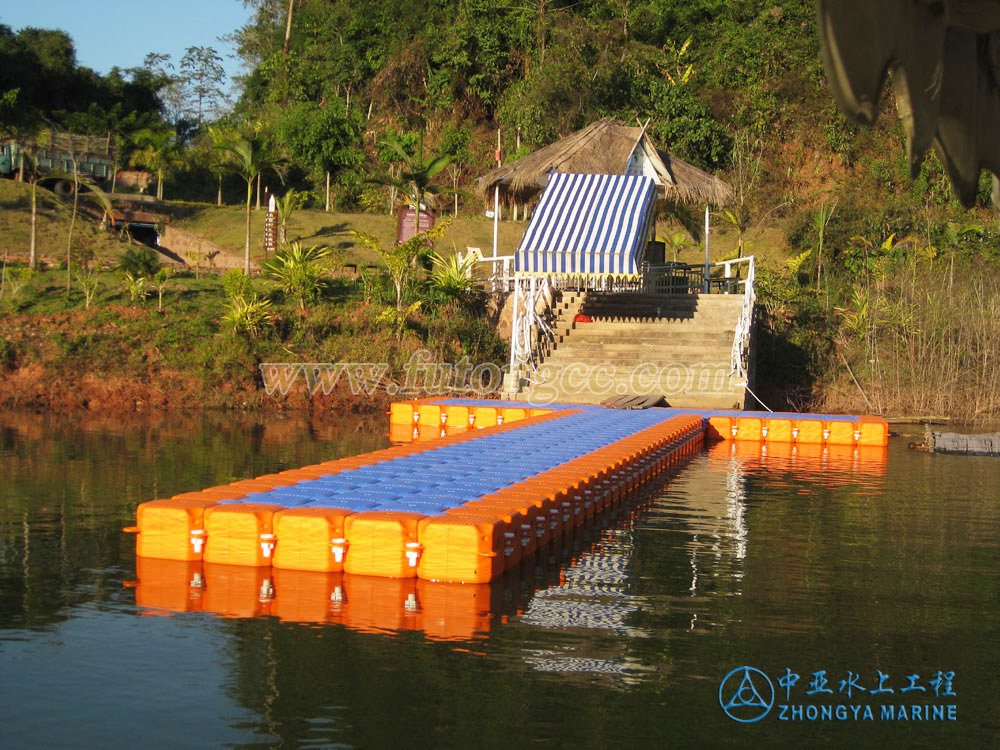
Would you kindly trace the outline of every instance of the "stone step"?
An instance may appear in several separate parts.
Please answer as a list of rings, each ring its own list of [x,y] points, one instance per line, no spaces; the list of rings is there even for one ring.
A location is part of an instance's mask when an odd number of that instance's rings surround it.
[[[701,321],[729,321],[732,325],[739,319],[739,315],[723,312],[700,312],[693,315],[652,314],[644,313],[640,314],[586,315],[591,321],[585,325],[591,325],[595,323],[603,323],[619,325],[650,324],[660,325],[673,322],[680,323],[687,323]]]
[[[559,344],[577,342],[583,346],[596,346],[606,342],[625,342],[639,344],[654,344],[675,342],[696,343],[720,343],[726,341],[732,343],[735,331],[717,328],[641,331],[633,332],[613,331],[594,333],[581,333],[576,329],[556,328],[553,331],[555,341]]]
[[[710,340],[687,340],[661,339],[646,342],[620,341],[609,341],[605,343],[592,342],[588,344],[570,337],[568,341],[558,342],[549,351],[577,354],[590,354],[611,357],[619,356],[624,357],[641,357],[656,356],[676,351],[694,353],[711,351],[726,352],[730,351],[733,345],[732,336],[720,337]]]
[[[515,400],[528,402],[538,405],[556,403],[600,404],[609,398],[619,395],[653,395],[664,396],[669,406],[676,408],[711,409],[725,410],[732,409],[740,409],[744,407],[745,396],[741,390],[725,394],[698,394],[688,393],[666,394],[659,393],[651,394],[612,394],[583,391],[569,392],[531,389],[514,395]]]
[[[703,312],[720,312],[736,314],[742,309],[742,305],[727,305],[710,304],[678,305],[673,303],[647,304],[636,304],[632,303],[619,305],[607,303],[595,304],[585,301],[580,307],[587,313],[605,314],[611,312],[636,310],[645,311],[651,311],[674,312],[687,315]]]
[[[622,292],[618,293],[596,292],[587,292],[586,301],[595,303],[616,302],[665,302],[694,304],[698,303],[717,304],[731,304],[743,298],[743,294],[662,294],[646,292]]]
[[[591,367],[604,366],[612,366],[616,368],[632,370],[645,366],[668,367],[666,366],[680,365],[688,367],[725,365],[727,369],[730,365],[730,352],[713,352],[711,353],[671,353],[663,356],[651,357],[616,358],[597,356],[575,356],[571,355],[546,357],[543,364],[563,368],[575,365],[583,365]]]
[[[566,340],[579,342],[585,346],[593,346],[608,342],[657,343],[674,341],[693,342],[720,342],[726,340],[732,342],[735,330],[713,327],[688,327],[672,329],[654,328],[649,329],[607,330],[581,331],[577,328],[565,328],[555,329],[554,333],[561,336]]]

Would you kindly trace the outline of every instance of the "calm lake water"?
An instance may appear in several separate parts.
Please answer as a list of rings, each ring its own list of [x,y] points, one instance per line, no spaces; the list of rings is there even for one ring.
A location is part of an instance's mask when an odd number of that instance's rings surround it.
[[[0,680],[3,748],[235,748],[752,747],[1000,747],[997,676],[1000,671],[1000,459],[918,455],[895,437],[886,456],[714,446],[621,510],[491,586],[462,587],[226,569],[196,570],[135,560],[134,537],[122,534],[140,501],[386,446],[386,417],[313,424],[303,418],[210,416],[121,419],[0,414]],[[927,706],[954,706],[955,720],[919,720],[933,715]],[[329,596],[340,584],[347,597],[334,603]],[[417,608],[399,606],[413,593]]]

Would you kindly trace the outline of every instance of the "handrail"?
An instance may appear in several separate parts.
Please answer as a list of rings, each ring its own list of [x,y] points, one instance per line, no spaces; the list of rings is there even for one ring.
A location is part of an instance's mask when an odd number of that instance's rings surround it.
[[[473,255],[478,256],[477,263],[487,263],[492,265],[487,280],[491,282],[491,288],[493,292],[509,290],[513,279],[512,275],[514,255],[496,256],[484,256],[479,248],[470,247],[468,256]]]
[[[744,292],[740,316],[737,323],[731,354],[731,368],[730,375],[734,375],[745,384],[749,386],[749,375],[748,371],[754,310],[756,302],[755,281],[755,261],[754,256],[749,256],[746,277],[743,282]]]
[[[533,275],[515,273],[513,280],[513,295],[510,366],[509,373],[509,391],[516,392],[519,386],[518,370],[522,369],[536,371],[544,337],[552,338],[552,330],[545,318],[545,310],[539,311],[538,301],[547,298],[550,287],[549,279]]]

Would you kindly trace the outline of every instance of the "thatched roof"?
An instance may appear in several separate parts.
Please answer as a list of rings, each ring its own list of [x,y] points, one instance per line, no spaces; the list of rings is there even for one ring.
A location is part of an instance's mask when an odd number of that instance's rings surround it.
[[[727,183],[682,160],[657,149],[643,128],[629,126],[609,120],[600,120],[511,164],[498,167],[480,178],[477,189],[484,195],[491,195],[498,185],[502,197],[523,203],[529,201],[546,186],[550,172],[624,175],[633,154],[644,156],[645,170],[656,182],[661,197],[685,203],[724,205],[732,199],[732,189]]]

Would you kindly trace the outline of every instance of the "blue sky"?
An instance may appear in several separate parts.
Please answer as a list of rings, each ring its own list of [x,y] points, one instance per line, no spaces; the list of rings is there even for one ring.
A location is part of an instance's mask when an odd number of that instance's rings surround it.
[[[75,45],[78,63],[103,74],[115,66],[126,68],[140,66],[147,52],[169,53],[176,67],[187,48],[193,46],[213,47],[222,57],[227,72],[230,76],[242,73],[240,63],[232,57],[235,49],[217,39],[245,24],[251,13],[240,0],[36,0],[27,2],[0,0],[0,22],[16,31],[27,26],[63,30],[71,36]]]

